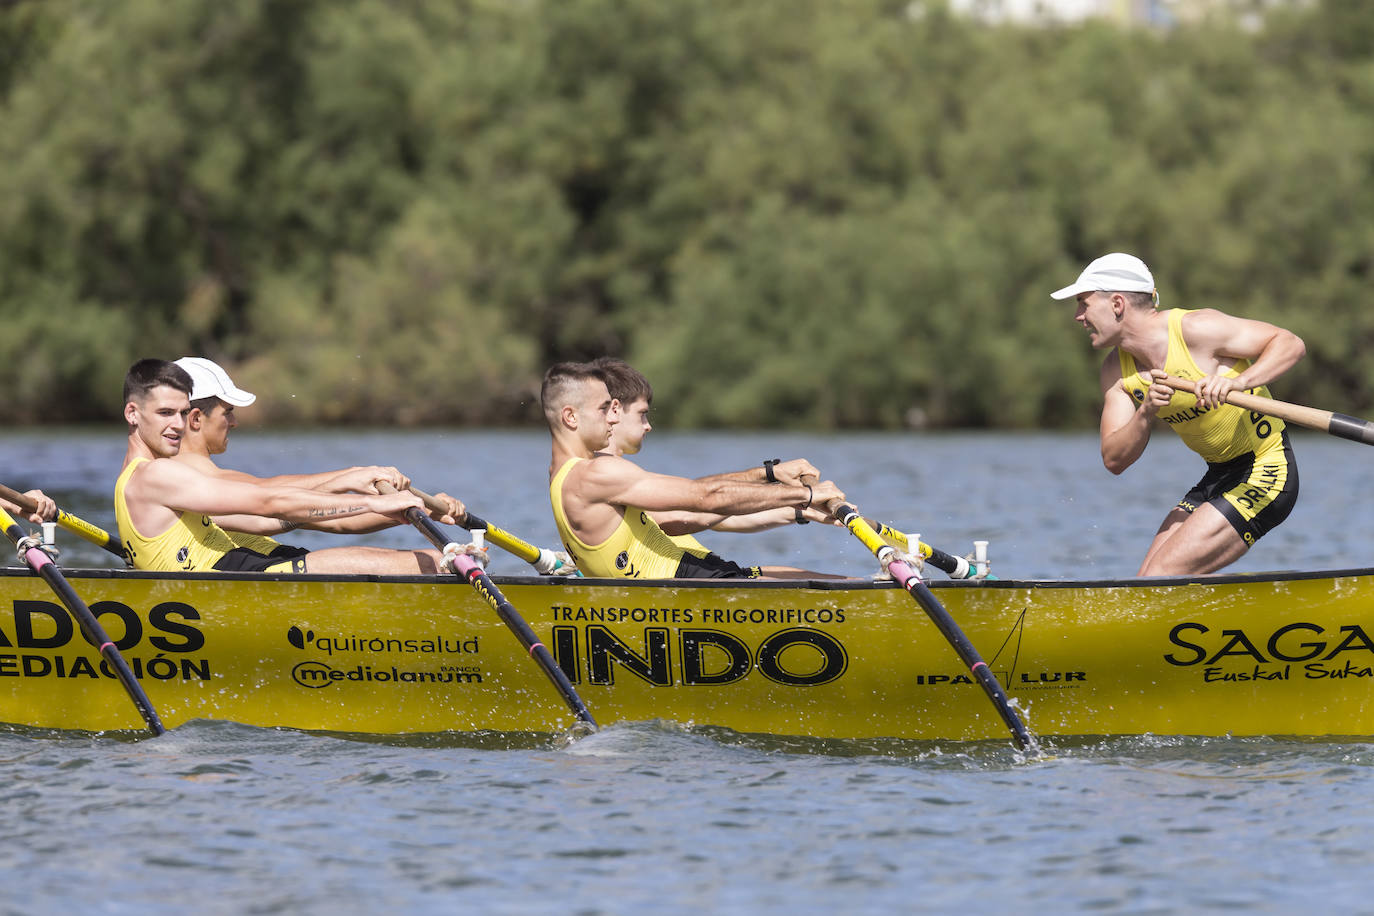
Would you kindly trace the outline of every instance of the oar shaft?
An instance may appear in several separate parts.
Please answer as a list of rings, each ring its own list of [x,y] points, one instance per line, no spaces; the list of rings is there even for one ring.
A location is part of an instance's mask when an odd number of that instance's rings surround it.
[[[55,520],[59,526],[76,534],[115,555],[125,560],[123,546],[119,538],[90,523],[59,508]],[[37,509],[37,503],[21,493],[0,483],[0,496],[20,507],[27,513],[31,513]]]
[[[35,545],[22,550],[23,559],[33,572],[43,578],[68,610],[88,639],[95,645],[123,686],[146,723],[154,735],[162,735],[165,729],[155,709],[115,645],[108,637],[95,616],[65,578],[47,553]],[[0,525],[17,548],[25,536],[21,526],[0,507]]]
[[[989,698],[1020,749],[1038,753],[1038,745],[1013,709],[1005,690],[956,622],[910,565],[894,557],[895,549],[886,543],[853,506],[835,500],[827,509],[839,520],[882,561],[886,560],[888,570],[902,587],[910,593],[958,655]]]
[[[1234,406],[1275,417],[1294,424],[1353,441],[1374,445],[1374,423],[1355,417],[1302,405],[1277,400],[1243,391],[1233,391],[1227,394],[1226,402]],[[1162,381],[1167,387],[1196,394],[1196,382],[1167,375]]]
[[[494,610],[552,682],[576,717],[593,729],[597,729],[597,723],[565,673],[547,647],[479,565],[469,557],[459,554],[454,557],[455,575],[467,580]],[[438,549],[443,551],[450,541],[436,524],[418,508],[410,508],[405,513],[407,520]],[[386,482],[380,481],[377,488],[383,493],[395,491]]]
[[[895,579],[917,602],[961,659],[992,702],[999,715],[1010,730],[1018,747],[1036,755],[1039,751],[1038,745],[1012,708],[1005,690],[955,621],[910,565],[896,558],[896,549],[887,543],[853,506],[837,497],[828,501],[823,508],[838,520],[886,566]],[[803,478],[804,483],[815,484],[809,476]]]

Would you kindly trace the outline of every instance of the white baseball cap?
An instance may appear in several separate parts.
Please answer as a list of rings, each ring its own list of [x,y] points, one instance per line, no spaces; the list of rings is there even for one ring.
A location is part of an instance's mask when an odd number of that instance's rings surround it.
[[[1072,298],[1084,292],[1103,291],[1151,292],[1158,301],[1154,278],[1145,263],[1135,256],[1115,251],[1095,259],[1082,272],[1075,283],[1051,293],[1053,299],[1060,300]]]
[[[193,401],[210,397],[216,397],[231,405],[241,407],[254,404],[256,396],[235,386],[227,373],[216,363],[208,359],[196,357],[183,357],[174,362],[189,374],[193,383],[193,389],[189,399]]]

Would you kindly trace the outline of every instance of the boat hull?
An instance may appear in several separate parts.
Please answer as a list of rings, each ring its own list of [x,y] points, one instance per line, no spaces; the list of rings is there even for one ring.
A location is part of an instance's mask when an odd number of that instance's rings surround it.
[[[561,733],[574,723],[566,704],[480,596],[454,577],[357,577],[173,574],[88,569],[66,574],[120,648],[168,727],[199,718],[257,725],[386,735],[479,730]],[[1374,734],[1374,569],[1331,573],[1228,576],[1183,580],[935,582],[934,591],[988,662],[1034,732],[1042,736],[1128,734],[1349,736]],[[824,737],[965,740],[1004,738],[1007,730],[984,694],[910,596],[888,583],[855,581],[803,583],[642,582],[511,577],[495,580],[553,652],[600,723],[659,719],[747,732]],[[137,729],[141,724],[132,704],[43,582],[21,569],[0,570],[0,721],[46,728],[94,730]]]

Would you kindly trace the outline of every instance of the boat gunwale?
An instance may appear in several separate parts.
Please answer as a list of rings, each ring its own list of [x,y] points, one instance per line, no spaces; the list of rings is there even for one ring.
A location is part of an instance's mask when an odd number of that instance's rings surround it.
[[[1060,578],[927,580],[928,586],[938,589],[992,588],[996,589],[1139,588],[1222,585],[1352,578],[1374,576],[1374,567],[1306,571],[1290,570],[1184,576],[1128,577],[1085,579]],[[885,590],[899,587],[893,581],[868,578],[830,579],[636,579],[518,575],[494,575],[490,578],[500,585],[529,585],[696,589],[741,588],[747,590],[803,589],[824,591]],[[467,583],[449,574],[380,575],[376,574],[232,572],[212,571],[156,571],[102,567],[84,568],[63,568],[64,577],[79,579],[220,581],[231,582],[258,581],[370,583],[401,584]],[[0,577],[30,578],[34,575],[28,568],[0,566]]]

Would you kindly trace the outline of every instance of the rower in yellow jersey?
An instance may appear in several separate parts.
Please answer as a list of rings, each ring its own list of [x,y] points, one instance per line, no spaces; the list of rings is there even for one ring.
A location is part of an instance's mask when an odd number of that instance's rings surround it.
[[[580,570],[589,576],[623,578],[731,578],[736,577],[817,578],[822,574],[783,568],[742,567],[696,546],[677,544],[652,519],[651,513],[679,510],[737,516],[777,508],[810,508],[842,495],[830,480],[810,486],[800,483],[799,476],[817,472],[802,460],[773,468],[778,484],[766,483],[761,468],[753,481],[729,475],[692,479],[650,473],[607,451],[614,426],[620,421],[602,371],[587,363],[560,363],[550,368],[544,377],[541,400],[551,433],[550,498],[560,535]]]
[[[322,472],[258,477],[244,472],[220,467],[212,457],[226,453],[231,431],[239,426],[235,409],[253,405],[257,396],[237,386],[227,372],[216,362],[203,357],[184,357],[174,362],[192,378],[191,405],[185,419],[180,448],[172,459],[213,478],[265,485],[283,484],[332,493],[373,493],[376,481],[384,480],[399,492],[407,489],[411,481],[395,467],[359,466]],[[303,548],[279,543],[272,536],[300,527],[340,534],[366,534],[397,525],[395,518],[374,514],[365,514],[298,525],[271,518],[239,516],[217,520],[234,545],[232,555],[218,561],[217,569],[235,568],[236,559],[256,565],[255,553],[277,560],[303,557],[310,552]],[[461,502],[440,492],[433,497],[444,505],[446,512],[430,514],[439,521],[459,519],[467,512]],[[370,551],[380,548],[361,548]]]
[[[785,525],[815,522],[844,527],[818,507],[805,508],[783,507],[745,515],[729,515],[680,511],[652,513],[653,519],[673,541],[687,548],[708,551],[693,535],[704,530],[741,533],[760,532]],[[619,422],[613,426],[611,441],[606,451],[617,456],[637,455],[641,450],[646,436],[652,429],[649,419],[653,396],[652,386],[644,375],[622,360],[611,357],[602,357],[592,361],[591,365],[601,370],[612,398],[619,403]],[[768,459],[758,467],[725,475],[738,479],[751,480],[777,478],[776,467],[784,462]]]
[[[179,451],[190,406],[191,378],[182,367],[165,360],[144,359],[131,366],[124,383],[124,416],[129,428],[125,464],[116,485],[115,506],[121,537],[132,564],[139,569],[297,572],[438,573],[440,556],[436,550],[410,551],[349,547],[311,551],[307,556],[281,560],[238,549],[214,518],[260,516],[303,525],[373,513],[403,519],[406,509],[424,506],[419,497],[407,492],[388,494],[335,494],[280,484],[260,485],[209,476],[170,458]]]
[[[1141,564],[1138,575],[1184,575],[1216,571],[1240,558],[1257,540],[1288,517],[1298,495],[1298,472],[1284,422],[1224,403],[1230,391],[1245,390],[1268,397],[1267,384],[1291,368],[1306,352],[1302,340],[1289,331],[1266,322],[1235,317],[1214,309],[1159,311],[1154,278],[1142,260],[1126,253],[1112,253],[1092,261],[1074,283],[1052,293],[1052,299],[1076,299],[1075,319],[1088,331],[1093,348],[1109,350],[1099,374],[1104,400],[1100,428],[1102,459],[1111,473],[1120,474],[1140,457],[1148,442],[1153,418],[1160,418],[1209,464],[1206,474],[1165,517]],[[1175,390],[1160,381],[1168,374],[1198,382],[1198,395]]]

